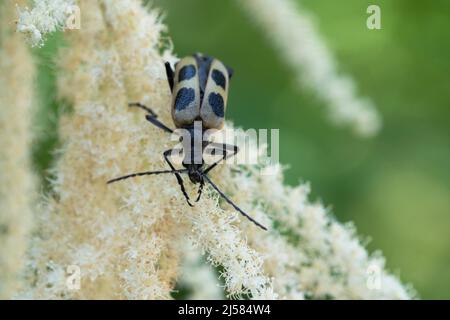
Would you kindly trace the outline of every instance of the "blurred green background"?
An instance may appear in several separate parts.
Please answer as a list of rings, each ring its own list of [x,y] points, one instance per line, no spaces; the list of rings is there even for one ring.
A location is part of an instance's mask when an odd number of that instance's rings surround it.
[[[286,182],[293,185],[301,181],[311,181],[313,191],[312,198],[331,206],[340,221],[354,221],[361,236],[370,236],[369,250],[381,249],[386,257],[388,268],[417,289],[421,297],[427,299],[450,299],[450,40],[450,1],[443,0],[427,1],[397,0],[375,1],[350,0],[334,1],[302,0],[303,7],[316,16],[318,28],[337,58],[341,72],[351,75],[355,80],[361,94],[372,98],[383,117],[385,127],[377,137],[370,139],[360,139],[344,128],[337,128],[328,121],[324,105],[307,90],[299,90],[294,75],[261,31],[239,7],[235,1],[211,0],[153,0],[154,4],[163,9],[176,52],[180,57],[198,51],[218,57],[234,69],[227,115],[235,124],[244,128],[280,128],[280,158],[282,163],[289,165],[286,175]],[[54,74],[53,55],[62,38],[57,35],[52,37],[45,48],[36,50],[41,66],[39,85],[43,107],[38,117],[38,125],[41,135],[34,152],[36,166],[43,175],[51,162],[51,153],[57,142],[54,132],[59,108],[54,99]],[[382,30],[367,30],[366,25],[368,4],[380,4],[382,16]]]

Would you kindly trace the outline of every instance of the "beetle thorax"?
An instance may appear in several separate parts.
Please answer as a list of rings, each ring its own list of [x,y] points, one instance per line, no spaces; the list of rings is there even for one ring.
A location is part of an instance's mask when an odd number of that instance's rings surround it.
[[[182,138],[182,143],[184,154],[183,165],[188,168],[189,165],[203,165],[203,152],[208,143],[204,141],[204,132],[201,121],[195,121],[194,125],[186,128],[185,133]]]

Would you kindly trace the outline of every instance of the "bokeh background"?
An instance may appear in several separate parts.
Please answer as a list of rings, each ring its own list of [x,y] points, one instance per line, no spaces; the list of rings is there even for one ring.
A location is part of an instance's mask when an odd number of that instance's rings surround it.
[[[361,94],[372,98],[383,117],[384,125],[379,135],[370,139],[357,138],[350,130],[329,124],[324,106],[311,92],[296,85],[295,76],[268,40],[234,1],[212,0],[153,0],[153,4],[163,9],[176,52],[180,57],[198,51],[218,57],[234,69],[227,115],[236,125],[245,128],[280,128],[280,161],[287,166],[286,183],[294,185],[301,181],[311,181],[314,199],[329,205],[339,221],[354,221],[363,238],[370,237],[369,250],[381,249],[386,257],[388,268],[417,289],[421,297],[427,299],[450,299],[450,2],[445,0],[426,1],[398,0],[375,1],[351,0],[302,0],[302,6],[315,16],[318,28],[339,63],[339,70],[354,77]],[[35,121],[40,136],[34,144],[34,162],[36,168],[44,178],[54,156],[53,151],[58,144],[55,132],[58,114],[65,108],[55,98],[55,72],[54,55],[63,38],[56,33],[43,49],[34,49],[41,68],[38,79],[40,110]],[[369,4],[379,4],[382,15],[382,30],[368,30],[366,26],[366,10]]]

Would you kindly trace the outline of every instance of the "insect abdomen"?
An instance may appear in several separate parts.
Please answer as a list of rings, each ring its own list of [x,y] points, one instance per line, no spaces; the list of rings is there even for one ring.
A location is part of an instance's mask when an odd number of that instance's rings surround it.
[[[199,115],[200,111],[200,92],[198,78],[198,69],[196,61],[194,57],[189,56],[181,59],[176,66],[174,78],[174,85],[172,101],[172,117],[174,122],[177,127],[181,127],[192,124]]]
[[[221,129],[223,126],[228,94],[228,90],[229,74],[227,68],[218,60],[214,59],[211,64],[200,111],[200,116],[203,122],[203,126],[206,128],[212,128]]]

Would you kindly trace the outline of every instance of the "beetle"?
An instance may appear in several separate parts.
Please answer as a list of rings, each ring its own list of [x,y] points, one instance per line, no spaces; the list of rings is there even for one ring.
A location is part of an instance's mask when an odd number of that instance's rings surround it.
[[[209,129],[223,129],[224,119],[228,94],[229,82],[233,74],[233,70],[225,65],[218,59],[198,53],[182,58],[175,65],[174,71],[169,62],[164,63],[168,82],[172,94],[171,115],[176,128],[184,129],[189,133],[187,139],[181,138],[183,150],[177,149],[169,149],[163,153],[164,158],[171,170],[139,172],[119,177],[108,181],[108,184],[138,176],[173,173],[189,206],[193,206],[184,186],[184,181],[181,174],[187,174],[191,182],[195,184],[200,184],[196,201],[200,200],[205,181],[209,183],[218,193],[226,201],[236,210],[260,228],[266,230],[268,229],[258,222],[241,209],[227,196],[223,193],[207,174],[221,162],[237,154],[239,150],[237,146],[226,144],[218,144],[210,141],[202,134]],[[155,112],[150,108],[138,102],[129,104],[129,107],[136,107],[146,111],[145,119],[160,129],[173,134],[174,130],[162,123]],[[186,151],[182,162],[184,169],[176,169],[170,159],[173,154],[182,151]],[[220,154],[221,158],[206,167],[203,155],[207,147],[214,154]]]

